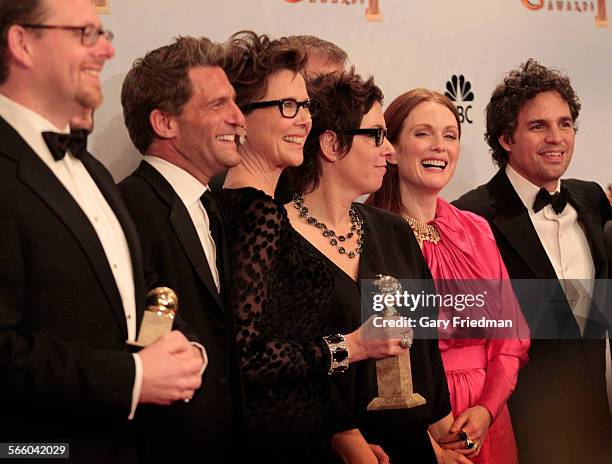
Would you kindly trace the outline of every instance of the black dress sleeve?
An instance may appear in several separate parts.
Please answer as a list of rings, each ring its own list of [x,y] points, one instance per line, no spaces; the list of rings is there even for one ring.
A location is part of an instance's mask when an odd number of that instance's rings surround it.
[[[298,379],[313,375],[326,373],[330,366],[329,353],[322,338],[312,339],[281,339],[274,329],[292,317],[291,301],[279,301],[273,290],[283,285],[282,267],[292,264],[284,261],[283,247],[292,244],[287,242],[290,225],[284,207],[276,203],[269,197],[254,197],[244,210],[241,220],[234,224],[234,236],[230,245],[230,258],[234,272],[234,296],[232,304],[236,319],[237,345],[243,377],[247,383],[261,383],[292,379]]]

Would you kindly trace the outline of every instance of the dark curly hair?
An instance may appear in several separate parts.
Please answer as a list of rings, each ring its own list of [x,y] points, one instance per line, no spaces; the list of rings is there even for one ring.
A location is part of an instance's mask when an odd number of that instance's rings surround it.
[[[304,148],[304,160],[301,166],[288,168],[286,172],[292,192],[310,193],[317,187],[322,173],[319,138],[326,131],[332,131],[337,135],[340,152],[345,156],[351,148],[354,136],[342,133],[346,130],[359,128],[363,118],[371,109],[376,102],[382,104],[383,96],[381,89],[376,86],[372,77],[364,81],[353,67],[346,71],[319,76],[309,83],[309,95],[321,105],[312,121],[312,128],[306,140]]]
[[[276,71],[287,70],[299,73],[304,69],[307,59],[304,47],[299,44],[284,37],[273,40],[267,35],[258,35],[252,31],[241,31],[232,35],[225,44],[225,64],[224,69],[236,93],[236,104],[242,109],[247,105],[263,98],[267,91],[267,78]]]
[[[518,115],[526,102],[542,92],[555,91],[568,103],[572,119],[576,123],[581,107],[578,97],[571,85],[569,77],[562,75],[559,71],[550,69],[530,58],[517,69],[511,71],[501,84],[496,87],[486,108],[486,128],[485,139],[489,146],[494,163],[503,168],[508,163],[508,154],[499,141],[500,136],[508,137],[511,141],[517,125]]]

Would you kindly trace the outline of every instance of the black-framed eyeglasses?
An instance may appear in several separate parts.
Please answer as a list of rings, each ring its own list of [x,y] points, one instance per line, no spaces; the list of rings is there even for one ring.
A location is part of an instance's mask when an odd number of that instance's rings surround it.
[[[81,44],[87,47],[95,46],[100,36],[103,36],[107,41],[111,42],[115,35],[109,30],[97,27],[93,25],[79,26],[66,26],[58,25],[36,24],[19,24],[21,27],[35,29],[57,29],[79,31],[81,35]]]
[[[255,102],[245,105],[240,108],[243,113],[247,113],[254,109],[277,106],[282,116],[286,118],[295,118],[297,115],[300,108],[301,107],[308,111],[312,117],[315,115],[319,107],[318,101],[311,99],[307,99],[301,102],[291,98],[275,100],[268,101]]]
[[[381,147],[387,135],[387,129],[382,127],[375,128],[365,128],[346,130],[342,134],[349,135],[363,135],[375,138],[375,144],[377,147]]]

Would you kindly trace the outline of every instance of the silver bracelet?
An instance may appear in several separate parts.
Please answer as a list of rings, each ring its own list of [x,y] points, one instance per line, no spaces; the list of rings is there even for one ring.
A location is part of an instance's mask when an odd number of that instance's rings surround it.
[[[345,372],[349,366],[349,350],[344,336],[340,334],[336,334],[334,335],[324,336],[323,339],[327,345],[330,353],[330,359],[331,361],[328,373],[330,375],[337,373]]]

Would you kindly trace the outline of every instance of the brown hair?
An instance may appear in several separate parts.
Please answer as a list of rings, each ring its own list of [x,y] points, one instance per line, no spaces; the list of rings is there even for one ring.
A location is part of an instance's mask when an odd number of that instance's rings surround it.
[[[16,24],[29,23],[36,24],[40,22],[46,13],[40,0],[0,0],[0,84],[4,84],[9,75],[8,60],[9,62],[8,51],[7,35],[10,27]],[[40,31],[35,30],[34,33],[40,34]]]
[[[267,80],[270,75],[281,70],[288,70],[297,73],[302,71],[306,63],[307,57],[303,47],[284,38],[273,40],[267,35],[258,35],[252,31],[242,31],[232,35],[225,45],[225,64],[224,68],[229,80],[236,92],[236,103],[242,110],[247,105],[260,99],[267,93]]]
[[[337,64],[342,68],[344,68],[348,59],[348,55],[342,48],[331,42],[312,35],[295,35],[287,37],[290,42],[297,43],[304,47],[308,56],[315,55],[331,63]]]
[[[344,72],[322,75],[316,78],[310,83],[309,94],[320,103],[320,107],[312,121],[312,128],[306,140],[304,148],[304,162],[298,167],[286,169],[292,192],[309,193],[317,187],[322,173],[319,138],[326,131],[333,131],[337,136],[341,154],[346,155],[352,147],[353,136],[343,134],[346,130],[359,128],[363,118],[371,109],[376,102],[382,104],[383,98],[383,93],[375,84],[372,77],[365,81],[352,68]]]
[[[508,154],[499,141],[500,136],[504,136],[511,140],[517,125],[518,115],[526,102],[542,92],[555,91],[568,103],[572,120],[576,123],[581,107],[578,97],[572,87],[569,78],[558,71],[549,69],[531,58],[517,69],[511,71],[501,84],[496,87],[486,108],[486,128],[485,139],[489,146],[493,161],[500,167],[505,167],[508,161]]]
[[[148,52],[144,57],[136,60],[126,76],[122,86],[121,99],[125,124],[135,147],[144,154],[154,139],[155,133],[149,121],[150,113],[156,109],[175,115],[181,114],[185,105],[193,95],[193,88],[188,74],[192,68],[204,66],[223,66],[223,49],[206,38],[177,37],[173,43]]]
[[[461,131],[460,117],[456,108],[449,98],[435,91],[419,88],[406,92],[395,99],[386,110],[384,114],[388,132],[387,138],[394,146],[398,144],[404,122],[413,109],[423,102],[432,102],[440,104],[448,108],[453,114],[457,122],[460,139]],[[395,213],[402,213],[402,204],[400,192],[398,168],[396,164],[387,163],[387,167],[381,187],[378,191],[370,195],[365,204],[379,207]]]

